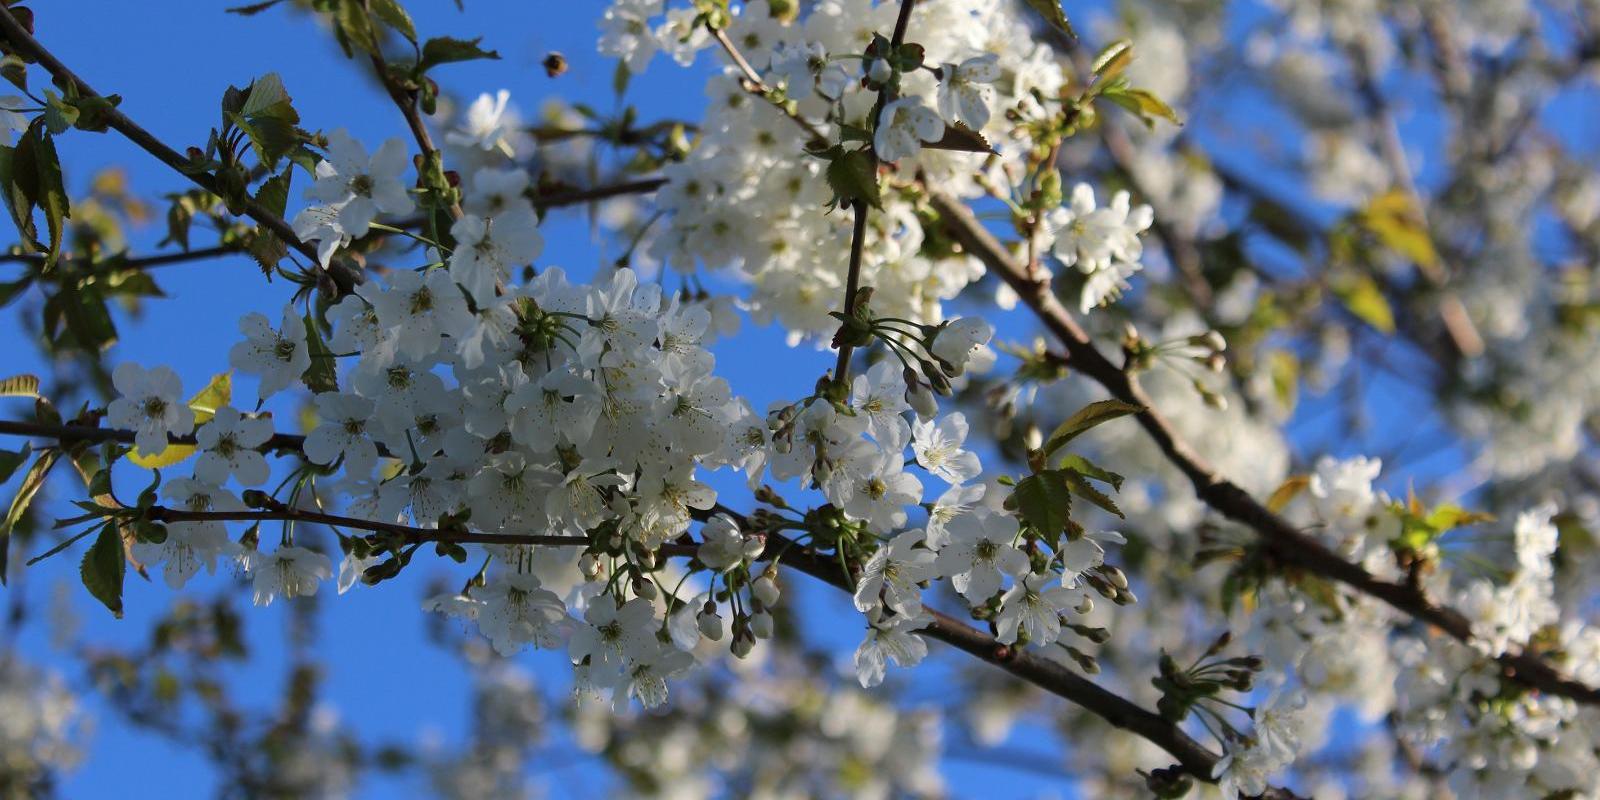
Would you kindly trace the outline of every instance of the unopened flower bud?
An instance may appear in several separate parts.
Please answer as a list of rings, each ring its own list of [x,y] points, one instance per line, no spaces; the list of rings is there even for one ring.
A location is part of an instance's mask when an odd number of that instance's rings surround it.
[[[1024,434],[1023,438],[1025,447],[1030,450],[1035,450],[1041,447],[1044,442],[1042,432],[1036,425],[1030,424]]]
[[[759,611],[751,616],[749,628],[752,634],[759,639],[770,639],[774,632],[774,622],[772,616],[764,611]]]
[[[929,420],[936,416],[938,409],[938,404],[933,394],[922,384],[918,381],[908,381],[908,388],[906,394],[907,403],[911,406],[921,420]]]
[[[890,64],[883,58],[873,60],[867,71],[867,76],[870,81],[875,84],[882,84],[890,80],[893,75],[893,70]]]
[[[776,605],[780,596],[780,591],[774,579],[769,574],[764,574],[752,583],[751,589],[753,597],[764,606],[769,608]]]
[[[702,636],[712,641],[719,641],[723,635],[724,629],[722,618],[713,611],[702,611],[697,617],[697,625]]]
[[[655,600],[658,595],[658,590],[653,582],[642,578],[634,580],[634,590],[636,595],[647,600]]]

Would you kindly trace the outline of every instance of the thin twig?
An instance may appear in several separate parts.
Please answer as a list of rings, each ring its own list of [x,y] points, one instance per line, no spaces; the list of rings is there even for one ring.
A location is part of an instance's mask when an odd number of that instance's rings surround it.
[[[408,91],[393,81],[386,64],[381,55],[374,53],[371,57],[371,62],[379,80],[392,100],[403,116],[423,156],[421,163],[426,169],[439,159],[438,151],[431,138],[419,109],[417,91]],[[448,208],[452,221],[462,219],[463,212],[459,201],[453,201]]]
[[[190,169],[188,159],[155,137],[116,108],[108,106],[105,112],[107,124],[142,149],[212,194],[224,195],[212,174]],[[101,96],[30,35],[7,8],[0,6],[0,32],[18,53],[35,61],[59,82],[70,85],[82,96],[95,97]],[[299,239],[290,224],[246,195],[237,201],[245,214],[292,248],[314,262],[319,262],[316,247]],[[343,290],[363,282],[360,272],[346,265],[335,263],[330,266],[329,272]]]
[[[844,297],[843,312],[847,317],[855,314],[860,281],[862,254],[869,210],[864,200],[858,198],[852,201],[852,210],[854,215],[851,248]],[[902,0],[889,47],[890,55],[903,44],[916,0]],[[834,374],[835,381],[842,384],[849,379],[850,360],[853,353],[853,345],[848,342],[841,342]],[[891,98],[892,84],[887,82],[879,91],[868,123],[874,127],[879,124],[882,111]],[[873,142],[869,141],[868,150],[872,157],[874,169],[878,166],[878,159]]]
[[[771,100],[769,96],[771,89],[754,69],[732,41],[723,30],[712,28],[708,24],[707,29],[744,76],[744,87],[747,92],[767,100],[778,110],[798,125],[815,141],[821,142],[827,140],[826,136],[808,120],[781,104]]]
[[[1196,777],[1209,782],[1218,757],[1174,724],[1050,660],[1031,652],[1002,645],[991,636],[947,615],[933,611],[934,623],[922,632],[1079,705],[1113,725],[1143,737],[1166,750]],[[149,520],[162,523],[291,521],[399,535],[409,544],[435,542],[515,545],[588,546],[594,543],[587,538],[536,534],[502,534],[421,528],[295,508],[269,498],[265,508],[241,511],[194,511],[155,506],[147,510]],[[773,530],[768,530],[765,558],[799,570],[847,592],[853,591],[852,581],[830,557],[823,556]],[[35,436],[66,442],[132,441],[135,432],[78,425],[49,425],[0,420],[0,434]],[[694,557],[699,546],[687,540],[663,544],[656,552],[668,557]],[[711,513],[726,514],[746,530],[753,529],[747,516],[719,505],[714,510],[692,513],[703,522]],[[303,444],[303,437],[277,433],[264,447],[294,449]],[[192,444],[193,437],[169,437],[174,444]],[[1293,798],[1292,793],[1271,796]]]

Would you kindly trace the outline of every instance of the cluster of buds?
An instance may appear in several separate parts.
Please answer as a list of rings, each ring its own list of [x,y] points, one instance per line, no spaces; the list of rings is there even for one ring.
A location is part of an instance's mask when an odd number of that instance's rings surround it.
[[[1233,706],[1217,697],[1224,691],[1249,692],[1253,687],[1256,674],[1263,668],[1263,659],[1254,655],[1222,657],[1221,653],[1231,642],[1231,632],[1224,632],[1197,660],[1186,668],[1180,668],[1177,661],[1164,651],[1159,661],[1159,675],[1151,680],[1153,685],[1163,693],[1156,706],[1161,715],[1174,723],[1181,722],[1192,711],[1206,715],[1224,732],[1237,736],[1237,730],[1221,715],[1223,706]]]
[[[1127,577],[1118,567],[1108,564],[1101,564],[1086,572],[1082,576],[1086,583],[1103,597],[1120,606],[1137,604],[1137,597],[1129,588]]]
[[[924,65],[925,51],[921,44],[903,43],[896,47],[889,39],[880,34],[875,34],[863,54],[863,88],[873,91],[880,91],[886,87],[897,88],[899,75],[917,70]]]
[[[1226,340],[1218,330],[1213,330],[1156,343],[1144,339],[1133,324],[1127,323],[1124,328],[1122,343],[1126,368],[1130,370],[1147,369],[1160,357],[1189,374],[1194,389],[1207,405],[1217,410],[1226,410],[1228,403],[1227,398],[1208,386],[1202,378],[1204,374],[1221,374],[1226,368]],[[1199,366],[1203,372],[1197,376],[1190,364]]]

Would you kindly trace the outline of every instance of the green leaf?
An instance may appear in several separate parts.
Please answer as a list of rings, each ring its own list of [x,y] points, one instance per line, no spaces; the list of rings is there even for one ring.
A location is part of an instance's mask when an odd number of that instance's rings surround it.
[[[30,374],[19,374],[0,380],[0,397],[11,396],[17,396],[35,398],[39,397],[40,378]]]
[[[0,526],[0,585],[5,583],[8,564],[10,538],[15,526],[23,517],[37,492],[42,486],[50,471],[58,461],[61,451],[57,449],[47,449],[39,452],[38,456],[24,477],[3,522]]]
[[[194,413],[196,427],[210,420],[219,408],[228,404],[231,399],[231,370],[213,376],[208,385],[190,398],[187,404]],[[145,454],[136,449],[129,451],[126,458],[137,466],[153,470],[172,466],[185,460],[197,451],[194,445],[170,444],[161,451],[151,454]]]
[[[1059,425],[1052,433],[1042,448],[1043,453],[1047,458],[1079,435],[1101,424],[1120,417],[1145,411],[1143,407],[1116,400],[1104,400],[1091,403],[1081,409]]]
[[[337,377],[336,364],[331,350],[323,338],[322,332],[314,316],[308,312],[303,318],[306,330],[307,344],[311,364],[303,374],[302,380],[311,391],[317,393],[332,391],[337,391]]]
[[[479,45],[481,37],[468,40],[457,39],[449,37],[436,37],[426,41],[423,46],[419,70],[426,71],[440,64],[481,59],[499,60],[500,56],[496,51],[482,49]]]
[[[41,128],[35,128],[36,152],[34,162],[38,180],[36,202],[45,215],[50,238],[47,259],[43,268],[47,270],[55,264],[64,241],[64,220],[70,217],[70,204],[68,200],[58,157],[52,138]]]
[[[371,20],[363,3],[347,1],[340,3],[334,12],[334,21],[340,43],[347,56],[354,56],[353,48],[372,55],[380,55],[379,43]]]
[[[252,82],[239,110],[225,112],[228,119],[247,134],[258,157],[268,169],[275,169],[278,160],[301,144],[304,138],[297,127],[300,118],[277,73],[268,73]]]
[[[1069,453],[1063,456],[1059,465],[1062,469],[1077,473],[1087,478],[1098,480],[1111,485],[1113,489],[1119,491],[1124,480],[1124,476],[1104,469],[1094,464],[1083,456]]]
[[[27,63],[21,58],[14,54],[7,54],[0,58],[0,76],[22,90],[27,91]]]
[[[268,210],[272,211],[276,216],[283,217],[286,209],[293,169],[285,169],[284,171],[266,180],[259,186],[254,198],[258,203]]]
[[[33,136],[22,136],[15,147],[0,147],[0,192],[18,230],[24,252],[38,252],[37,233],[32,213],[38,189],[38,175],[34,159]]]
[[[1106,511],[1120,518],[1126,517],[1111,498],[1096,488],[1081,475],[1075,472],[1063,471],[1062,474],[1069,490],[1072,494],[1087,500]]]
[[[1162,119],[1179,126],[1183,124],[1176,112],[1162,100],[1148,90],[1118,86],[1111,86],[1101,91],[1100,96],[1137,115],[1149,127],[1153,127],[1155,120]]]
[[[1388,300],[1374,279],[1368,275],[1358,275],[1334,282],[1333,291],[1350,313],[1384,334],[1392,334],[1396,330],[1394,312]]]
[[[100,352],[117,340],[117,331],[107,308],[104,293],[95,282],[87,282],[78,287],[66,286],[59,293],[47,297],[44,309],[45,332],[56,339],[57,346],[74,347],[92,353]],[[61,335],[64,323],[66,337]]]
[[[859,200],[875,208],[882,208],[876,162],[866,149],[843,152],[829,162],[824,175],[834,194],[834,201],[840,208]]]
[[[33,284],[34,280],[33,275],[29,273],[15,281],[5,282],[0,282],[0,308],[7,305]]]
[[[260,13],[284,1],[282,0],[265,0],[265,1],[241,6],[226,8],[224,12],[246,16],[252,16]]]
[[[417,41],[417,33],[413,22],[410,16],[402,6],[395,0],[369,0],[369,8],[374,16],[415,45]]]
[[[240,113],[247,117],[295,115],[290,104],[291,100],[283,84],[280,76],[276,73],[268,73],[253,81],[248,88]]]
[[[939,140],[922,144],[924,148],[966,152],[995,153],[993,147],[987,139],[978,132],[960,123],[947,123],[943,134]]]
[[[1072,498],[1063,472],[1056,470],[1046,470],[1019,480],[1008,502],[1008,506],[1013,506],[1023,520],[1053,543],[1069,523]]]
[[[111,120],[111,112],[121,103],[121,96],[113,94],[105,97],[96,95],[76,98],[71,101],[71,105],[77,115],[74,125],[78,130],[103,133],[109,129]]]
[[[627,66],[626,60],[619,60],[613,73],[612,88],[615,95],[620,98],[624,95],[631,79],[631,72]]]
[[[26,461],[31,452],[31,443],[25,443],[20,451],[6,451],[0,450],[0,484],[10,480],[17,468]]]
[[[45,89],[46,107],[43,117],[46,129],[52,134],[58,135],[70,129],[76,124],[79,114],[78,109],[64,102],[61,97],[51,90]]]
[[[1426,524],[1441,534],[1457,527],[1495,520],[1494,515],[1488,513],[1471,511],[1454,504],[1447,503],[1433,509],[1426,518]]]
[[[123,585],[126,569],[122,539],[116,525],[110,522],[103,525],[93,545],[86,551],[80,565],[80,574],[84,585],[95,598],[99,600],[120,619],[123,615]]]
[[[1117,77],[1131,62],[1133,58],[1133,43],[1127,39],[1119,39],[1106,46],[1095,58],[1092,63],[1092,72],[1103,81],[1109,81]]]
[[[1077,35],[1066,15],[1059,0],[1025,0],[1027,5],[1042,16],[1051,26],[1075,40],[1077,39]]]

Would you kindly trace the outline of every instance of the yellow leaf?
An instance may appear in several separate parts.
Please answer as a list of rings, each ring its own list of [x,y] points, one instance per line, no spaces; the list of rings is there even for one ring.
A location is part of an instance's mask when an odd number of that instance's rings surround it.
[[[1436,265],[1438,257],[1423,215],[1410,194],[1400,189],[1394,189],[1374,197],[1359,213],[1358,217],[1363,227],[1373,233],[1384,246],[1426,269],[1432,270]]]
[[[1274,513],[1280,513],[1297,496],[1309,487],[1310,479],[1307,475],[1295,475],[1286,479],[1269,497],[1266,503],[1268,509]]]
[[[1367,275],[1361,275],[1340,281],[1333,287],[1336,294],[1351,313],[1385,335],[1395,332],[1395,321],[1393,309],[1374,279]]]
[[[196,427],[210,420],[219,408],[228,404],[231,399],[231,370],[214,376],[208,385],[189,400],[188,405],[194,413]],[[148,469],[161,469],[179,463],[193,455],[197,449],[191,445],[170,445],[156,454],[143,454],[136,448],[128,453],[128,459],[138,466]]]
[[[1268,368],[1275,397],[1286,411],[1292,412],[1296,406],[1300,367],[1299,362],[1295,355],[1285,350],[1272,350],[1268,356]]]

